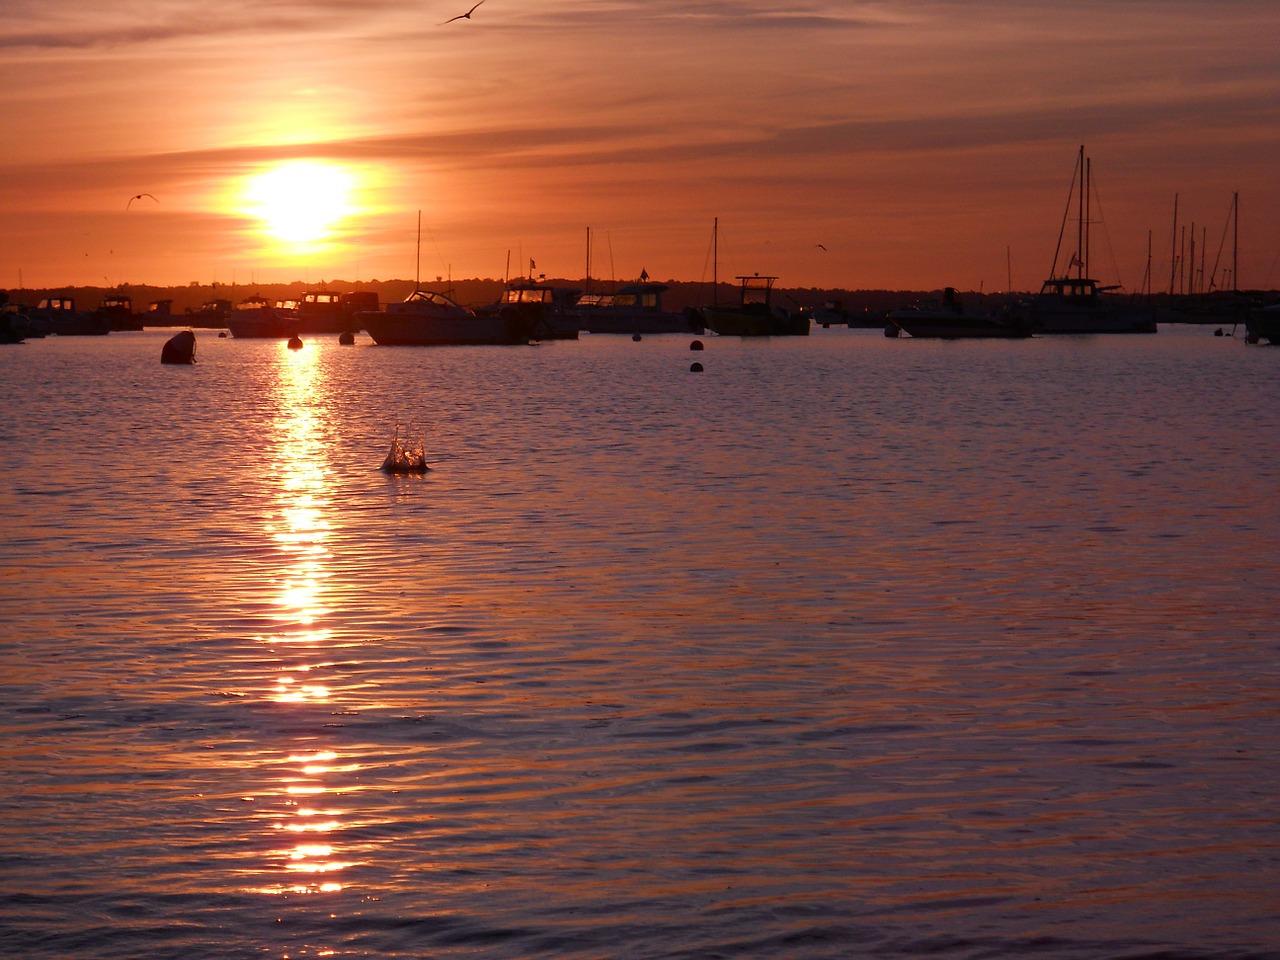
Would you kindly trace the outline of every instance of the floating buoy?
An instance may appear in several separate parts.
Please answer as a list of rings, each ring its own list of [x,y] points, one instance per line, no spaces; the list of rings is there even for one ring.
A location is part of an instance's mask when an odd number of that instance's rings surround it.
[[[632,339],[633,341],[638,342],[642,339],[641,335],[637,332],[637,333],[633,334]]]
[[[694,339],[691,343],[689,349],[692,351],[701,351],[704,349],[704,345],[702,341]]]
[[[161,364],[195,364],[195,355],[196,339],[193,331],[182,331],[171,338],[162,346]]]
[[[703,372],[704,369],[702,364],[698,362],[693,362],[690,367],[690,372]]]
[[[291,350],[299,350],[303,348],[303,342],[300,337],[295,335],[288,340],[287,347]]]
[[[339,341],[339,345],[353,345],[355,341],[354,333],[349,331],[345,331],[340,334]]]
[[[219,338],[226,338],[228,334],[227,335],[227,331],[221,331],[217,334]]]

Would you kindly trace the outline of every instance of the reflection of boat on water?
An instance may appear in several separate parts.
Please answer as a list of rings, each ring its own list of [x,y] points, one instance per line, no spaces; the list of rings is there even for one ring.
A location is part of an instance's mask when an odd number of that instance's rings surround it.
[[[1257,343],[1263,341],[1273,345],[1280,345],[1280,303],[1275,303],[1267,306],[1257,307],[1251,310],[1246,321],[1246,340],[1250,343]]]
[[[108,334],[111,330],[110,318],[98,312],[77,311],[73,297],[49,297],[40,300],[37,306],[28,310],[26,316],[31,323],[51,335],[66,336],[98,336]]]
[[[403,302],[387,304],[383,310],[360,312],[356,317],[376,344],[384,346],[403,346],[510,344],[527,343],[531,336],[523,319],[509,311],[505,314],[501,311],[479,315],[443,294],[419,288],[415,290]]]
[[[1007,339],[1031,337],[1033,329],[1024,317],[1008,312],[994,313],[970,310],[965,307],[954,288],[946,287],[941,301],[934,300],[897,309],[888,313],[886,335],[895,336],[899,330],[915,338],[967,339],[1000,338]]]
[[[498,301],[477,309],[478,316],[504,315],[514,327],[527,331],[527,339],[549,340],[556,339],[578,339],[579,326],[569,309],[580,293],[577,289],[553,286],[531,280],[517,279],[507,285]]]
[[[808,335],[810,330],[809,317],[802,312],[794,315],[771,302],[772,287],[777,277],[756,275],[740,276],[740,302],[732,305],[714,304],[700,309],[701,318],[707,329],[724,336],[760,337]]]
[[[1104,333],[1156,333],[1157,327],[1151,310],[1139,304],[1123,301],[1114,295],[1117,286],[1103,286],[1090,276],[1090,212],[1091,172],[1090,163],[1081,145],[1050,277],[1043,283],[1040,293],[1021,305],[1020,309],[1026,316],[1031,326],[1043,333],[1089,334]],[[1077,205],[1077,250],[1071,257],[1063,274],[1057,274],[1058,259],[1073,199]]]
[[[594,334],[628,334],[703,333],[703,323],[694,311],[673,312],[662,308],[662,294],[669,289],[667,285],[649,280],[647,273],[643,272],[638,280],[621,286],[613,293],[585,294],[578,298],[573,310],[580,328]]]

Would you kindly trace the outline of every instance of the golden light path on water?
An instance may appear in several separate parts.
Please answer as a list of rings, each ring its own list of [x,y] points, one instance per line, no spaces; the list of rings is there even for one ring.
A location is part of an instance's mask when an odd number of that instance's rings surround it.
[[[336,641],[323,620],[333,612],[327,602],[327,582],[331,576],[329,473],[315,395],[319,373],[314,350],[289,350],[281,343],[278,370],[279,409],[270,465],[279,477],[278,499],[265,527],[281,562],[274,628],[262,641],[289,654],[288,662],[282,660],[269,692],[270,699],[285,709],[333,704],[331,687],[312,675]],[[310,737],[285,756],[268,758],[271,766],[279,770],[278,781],[265,791],[275,800],[274,814],[265,819],[272,836],[267,858],[274,870],[283,867],[290,879],[253,889],[271,894],[336,892],[343,888],[338,874],[352,864],[333,840],[348,812],[336,804],[331,777],[360,769],[358,764],[345,762],[338,752]]]

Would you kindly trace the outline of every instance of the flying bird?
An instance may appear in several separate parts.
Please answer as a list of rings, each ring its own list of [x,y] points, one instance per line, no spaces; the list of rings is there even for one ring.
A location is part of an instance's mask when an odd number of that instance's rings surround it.
[[[474,11],[486,0],[480,0],[465,13],[451,18],[441,23],[440,25],[445,25],[461,19],[470,19]]]
[[[820,243],[816,243],[815,246],[825,251],[827,251],[827,249],[824,244]]]
[[[135,200],[139,200],[145,197],[149,198],[158,203],[158,200],[152,195],[148,193],[141,193],[131,197],[126,206],[127,210]]]

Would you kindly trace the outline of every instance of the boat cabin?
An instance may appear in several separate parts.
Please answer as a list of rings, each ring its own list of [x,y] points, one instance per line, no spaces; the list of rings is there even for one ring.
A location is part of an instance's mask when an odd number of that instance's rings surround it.
[[[1052,297],[1071,304],[1085,304],[1095,302],[1098,298],[1099,289],[1096,280],[1090,278],[1072,277],[1047,279],[1043,284],[1040,295],[1044,297]]]
[[[758,274],[747,276],[739,276],[741,302],[743,306],[754,305],[766,305],[770,304],[772,287],[778,276],[762,276]]]

